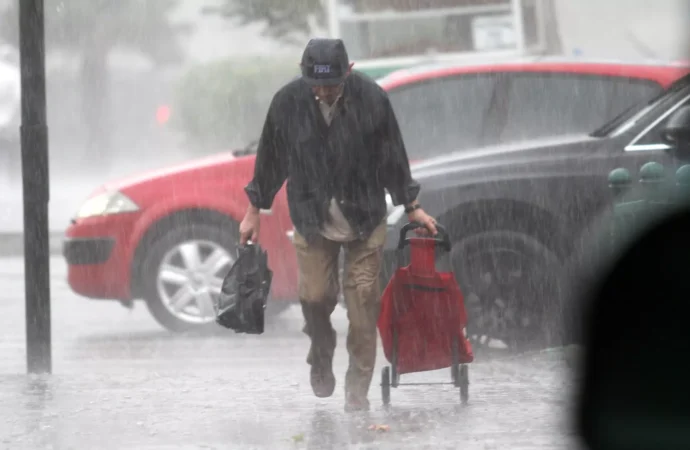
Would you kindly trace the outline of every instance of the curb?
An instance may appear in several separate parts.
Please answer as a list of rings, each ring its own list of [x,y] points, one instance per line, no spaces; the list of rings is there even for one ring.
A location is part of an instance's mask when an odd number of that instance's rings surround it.
[[[20,232],[0,232],[0,256],[7,257],[14,257],[23,256],[24,252],[24,235]],[[64,235],[64,232],[50,232],[49,241],[49,251],[51,256],[61,255],[62,251],[62,243]]]

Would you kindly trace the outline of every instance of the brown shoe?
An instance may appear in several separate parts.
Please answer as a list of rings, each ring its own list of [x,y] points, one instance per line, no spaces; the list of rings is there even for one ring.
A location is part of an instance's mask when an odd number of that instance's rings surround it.
[[[370,407],[369,400],[365,397],[360,397],[350,394],[346,394],[345,412],[349,413],[356,412],[365,412],[369,411]]]
[[[311,365],[310,376],[310,380],[313,392],[316,397],[324,398],[332,396],[335,389],[336,381],[332,369],[332,364],[330,363],[317,364]]]
[[[333,394],[336,383],[332,368],[333,355],[335,350],[337,341],[336,332],[332,327],[327,309],[321,304],[309,304],[302,302],[302,308],[305,319],[304,333],[310,337],[311,343],[307,361],[310,366],[310,381],[315,397],[329,397]]]
[[[333,350],[335,346],[336,336],[335,331],[331,331],[331,340],[322,339],[315,342],[313,341],[307,358],[307,362],[310,366],[310,382],[315,396],[322,398],[331,396],[334,391],[336,382],[332,367],[333,354]]]

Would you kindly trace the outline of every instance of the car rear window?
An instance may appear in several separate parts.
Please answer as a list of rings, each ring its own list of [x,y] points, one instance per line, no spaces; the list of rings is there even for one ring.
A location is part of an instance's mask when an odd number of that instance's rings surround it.
[[[436,79],[399,88],[389,93],[390,98],[406,144],[408,155],[411,160],[424,159],[462,148],[467,148],[478,145],[483,124],[486,119],[495,84],[496,77],[492,75],[472,75],[459,77]]]
[[[493,74],[473,73],[428,80],[398,87],[390,91],[389,95],[404,137],[410,159],[419,160],[458,150],[577,133],[588,133],[632,106],[646,101],[663,90],[660,84],[652,80],[611,76],[530,72],[510,73],[502,72]]]
[[[662,87],[654,81],[615,77],[560,74],[518,74],[510,77],[507,96],[505,124],[500,135],[501,142],[510,142],[575,133],[589,132],[634,105],[647,100],[662,91]]]

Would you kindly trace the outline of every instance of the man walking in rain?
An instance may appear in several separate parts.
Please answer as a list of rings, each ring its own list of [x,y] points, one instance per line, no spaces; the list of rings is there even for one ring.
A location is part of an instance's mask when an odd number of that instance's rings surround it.
[[[299,269],[299,295],[305,322],[304,332],[312,339],[308,358],[312,390],[317,397],[331,397],[336,383],[331,367],[337,338],[329,318],[337,305],[338,288],[338,259],[341,246],[345,251],[345,261],[343,287],[349,322],[347,342],[349,365],[345,379],[346,411],[368,410],[367,396],[375,365],[380,294],[379,275],[386,232],[385,188],[389,192],[395,205],[405,205],[410,220],[422,223],[431,234],[436,234],[435,221],[422,210],[416,200],[420,187],[411,177],[409,163],[400,131],[386,92],[370,79],[353,72],[345,47],[341,39],[312,39],[305,48],[301,63],[302,77],[287,84],[276,93],[269,108],[258,147],[253,180],[244,188],[251,203],[240,226],[241,244],[259,239],[260,219],[259,210],[271,208],[274,197],[286,179],[289,210],[295,228],[294,239]]]

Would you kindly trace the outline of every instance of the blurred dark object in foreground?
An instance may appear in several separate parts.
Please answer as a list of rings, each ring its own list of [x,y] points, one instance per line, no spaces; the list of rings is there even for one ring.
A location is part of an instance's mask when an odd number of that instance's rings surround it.
[[[567,271],[568,282],[566,308],[564,315],[564,344],[583,344],[582,291],[598,281],[606,269],[605,265],[619,256],[622,250],[634,244],[644,232],[685,205],[690,205],[690,130],[690,105],[681,108],[672,115],[664,127],[662,135],[668,147],[667,152],[671,154],[676,162],[675,167],[665,167],[653,160],[639,167],[639,180],[634,180],[628,169],[622,167],[612,170],[608,178],[608,184],[615,201],[613,207],[588,228],[588,232],[580,239],[577,253],[572,259]]]
[[[238,333],[259,334],[264,333],[264,318],[272,277],[272,271],[268,268],[267,259],[267,254],[259,245],[249,244],[238,249],[238,258],[224,280],[221,293],[215,306],[217,315],[216,322],[222,326],[233,330]]]
[[[690,392],[688,388],[688,364],[686,358],[690,351],[690,284],[686,280],[690,247],[690,207],[684,207],[647,230],[614,261],[602,275],[600,282],[592,285],[585,311],[586,326],[584,340],[585,345],[580,396],[577,414],[578,426],[586,444],[592,449],[644,449],[657,450],[690,448]]]
[[[690,251],[690,166],[681,166],[676,172],[674,185],[667,182],[662,165],[648,162],[640,171],[640,185],[636,197],[617,204],[606,235],[593,248],[590,259],[581,260],[589,275],[580,280],[584,302],[578,303],[583,310],[582,342],[585,346],[577,421],[582,437],[589,448],[612,450],[644,449],[657,450],[690,448],[690,392],[685,358],[690,352],[690,284],[685,281]],[[690,140],[690,109],[682,108],[669,120],[663,136],[678,161],[686,162]],[[619,195],[625,195],[631,183],[630,174],[618,168],[609,178],[611,188]]]
[[[690,448],[690,397],[686,357],[690,351],[690,285],[685,279],[690,251],[690,166],[682,166],[676,171],[675,185],[666,182],[662,166],[649,162],[641,170],[641,181],[636,198],[617,204],[607,232],[590,250],[590,257],[580,260],[585,276],[578,279],[582,302],[576,303],[582,309],[583,323],[578,329],[585,347],[581,370],[581,389],[576,419],[582,438],[590,449],[614,450],[643,449],[658,450]],[[690,140],[690,110],[683,108],[669,121],[664,138],[679,161],[686,162]],[[613,189],[624,195],[631,178],[620,170],[609,178]]]

